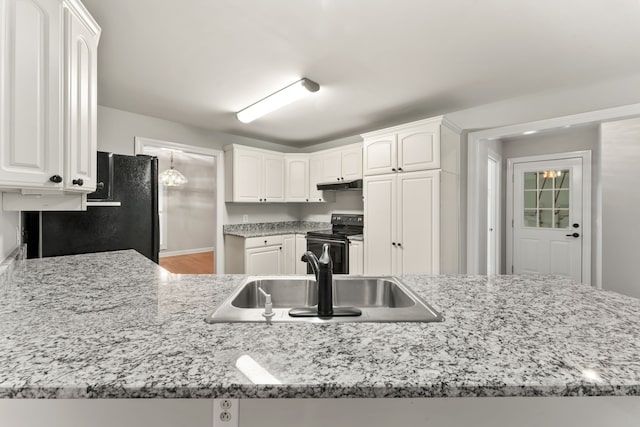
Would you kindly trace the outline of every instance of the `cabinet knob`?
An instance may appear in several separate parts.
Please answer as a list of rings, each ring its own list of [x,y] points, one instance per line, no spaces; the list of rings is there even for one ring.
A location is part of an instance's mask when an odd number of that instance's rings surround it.
[[[99,190],[103,190],[105,186],[104,182],[100,182],[96,184],[96,189]]]
[[[321,202],[324,200],[321,198],[317,199]]]
[[[260,198],[259,201],[262,202],[263,200],[264,199]]]
[[[60,175],[54,175],[50,177],[49,180],[54,183],[60,183],[64,180],[63,179]]]
[[[402,168],[398,168],[398,171],[403,171],[403,169]]]
[[[337,177],[337,180],[340,181],[340,177]]]
[[[75,179],[71,181],[73,185],[83,186],[83,179]]]
[[[396,246],[396,243],[394,242],[391,243],[393,244],[391,245]]]
[[[267,199],[265,197],[263,201],[266,202],[267,202]]]
[[[306,199],[307,202],[309,202],[309,199]]]
[[[401,243],[397,243],[398,248],[399,247],[402,247],[402,244]]]
[[[267,240],[264,240],[264,244],[266,245],[267,244]]]
[[[395,172],[396,172],[396,168],[392,168],[392,171]]]

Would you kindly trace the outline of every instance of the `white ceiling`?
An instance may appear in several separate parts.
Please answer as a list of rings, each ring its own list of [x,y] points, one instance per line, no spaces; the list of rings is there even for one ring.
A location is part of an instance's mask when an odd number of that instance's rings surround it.
[[[523,95],[580,86],[640,73],[640,0],[523,0],[200,0],[82,0],[103,29],[99,55],[99,104],[225,132],[298,146],[321,142],[408,120],[450,112]],[[239,123],[233,113],[303,76],[321,84],[319,93],[248,124]]]

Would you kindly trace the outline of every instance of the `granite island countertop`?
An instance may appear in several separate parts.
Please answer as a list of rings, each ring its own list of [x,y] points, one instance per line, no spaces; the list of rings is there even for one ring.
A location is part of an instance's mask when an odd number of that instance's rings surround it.
[[[245,276],[172,275],[133,251],[116,252],[22,261],[0,283],[0,398],[122,398],[145,397],[188,398],[236,397],[240,398],[353,397],[562,396],[601,395],[640,395],[640,300],[549,277],[406,276],[401,279],[446,317],[443,323],[227,324],[208,324],[203,321]],[[235,367],[238,359],[248,354],[282,384],[254,384]]]
[[[246,238],[288,234],[305,234],[310,231],[315,231],[331,229],[331,223],[325,222],[293,221],[287,221],[283,222],[246,223],[240,224],[228,224],[223,226],[223,234]]]

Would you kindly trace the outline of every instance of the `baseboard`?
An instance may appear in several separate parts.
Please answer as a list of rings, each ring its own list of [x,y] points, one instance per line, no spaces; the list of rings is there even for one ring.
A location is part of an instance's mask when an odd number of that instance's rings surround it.
[[[209,247],[205,248],[199,248],[182,250],[174,251],[160,251],[159,256],[160,258],[174,256],[194,254],[213,251],[215,249],[212,247]]]

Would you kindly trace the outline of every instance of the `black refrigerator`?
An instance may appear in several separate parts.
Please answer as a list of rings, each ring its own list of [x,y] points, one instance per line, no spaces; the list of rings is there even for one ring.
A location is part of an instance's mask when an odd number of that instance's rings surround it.
[[[134,249],[158,264],[159,242],[158,192],[158,161],[156,157],[140,155],[136,156],[119,155],[105,152],[98,152],[97,191],[88,195],[87,211],[43,212],[24,212],[24,218],[28,256],[30,258],[69,255],[129,249]]]

